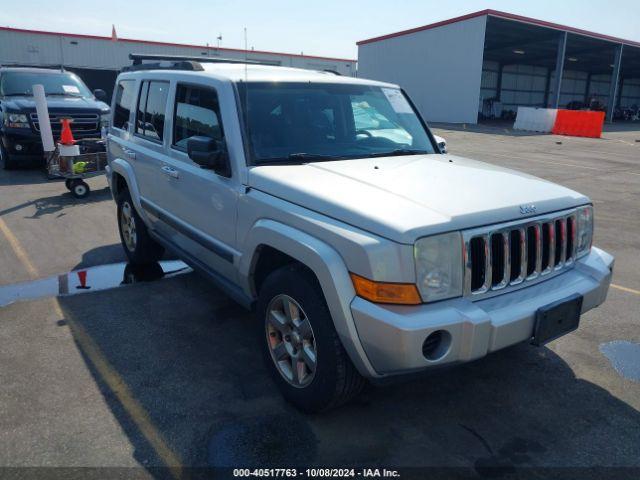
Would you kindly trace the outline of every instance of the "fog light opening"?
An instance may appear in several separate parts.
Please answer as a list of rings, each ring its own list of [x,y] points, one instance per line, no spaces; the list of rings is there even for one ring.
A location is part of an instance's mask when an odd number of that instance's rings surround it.
[[[422,348],[423,356],[430,361],[437,361],[444,357],[449,351],[451,343],[451,337],[450,333],[444,330],[437,330],[428,335],[423,344]]]

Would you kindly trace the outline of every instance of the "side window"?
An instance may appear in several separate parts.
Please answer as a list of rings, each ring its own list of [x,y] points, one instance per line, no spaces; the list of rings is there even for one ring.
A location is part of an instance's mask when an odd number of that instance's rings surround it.
[[[113,117],[113,127],[124,130],[128,130],[130,114],[131,109],[134,107],[135,91],[135,80],[124,80],[119,82],[116,88],[115,97]]]
[[[144,81],[141,86],[138,101],[136,117],[136,126],[135,133],[142,135],[144,132],[145,112],[148,93],[149,81]]]
[[[224,135],[220,119],[220,111],[217,94],[213,89],[187,85],[177,85],[176,95],[173,145],[179,149],[186,150],[187,139],[193,136],[206,136],[221,141]]]
[[[138,109],[136,125],[136,133],[153,140],[162,141],[165,119],[165,112],[169,87],[169,83],[161,81],[145,81],[142,86],[138,103]]]

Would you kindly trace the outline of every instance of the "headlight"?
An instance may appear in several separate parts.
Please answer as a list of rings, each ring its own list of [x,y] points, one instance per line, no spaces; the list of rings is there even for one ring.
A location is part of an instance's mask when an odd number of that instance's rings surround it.
[[[103,127],[108,128],[110,124],[110,120],[111,116],[110,113],[106,113],[108,114],[102,114],[100,118],[100,126]]]
[[[12,128],[29,128],[28,118],[25,114],[15,113],[5,113],[5,126]]]
[[[581,257],[589,253],[592,243],[594,223],[593,220],[593,206],[585,206],[577,209],[577,258]]]
[[[414,252],[416,267],[417,286],[423,301],[427,302],[462,296],[463,278],[462,242],[460,232],[454,232],[423,238],[417,241],[414,247]]]

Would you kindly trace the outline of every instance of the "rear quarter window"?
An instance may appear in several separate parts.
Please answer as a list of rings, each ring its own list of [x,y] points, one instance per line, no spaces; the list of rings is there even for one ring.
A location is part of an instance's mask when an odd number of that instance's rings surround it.
[[[135,80],[123,80],[118,82],[114,96],[113,127],[124,130],[128,130],[129,125],[130,113],[134,105],[135,95]]]

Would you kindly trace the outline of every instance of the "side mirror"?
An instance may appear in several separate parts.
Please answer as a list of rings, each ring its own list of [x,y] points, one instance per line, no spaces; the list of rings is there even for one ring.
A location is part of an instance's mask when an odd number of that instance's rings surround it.
[[[230,176],[230,172],[226,150],[223,143],[212,138],[203,136],[192,136],[187,141],[187,151],[189,158],[202,168],[214,170],[217,173],[224,176]]]
[[[447,143],[445,139],[437,135],[434,135],[434,138],[441,153],[446,154],[447,152]]]
[[[101,101],[106,102],[107,98],[107,95],[105,91],[101,89],[95,89],[93,92],[94,95],[96,99]]]

